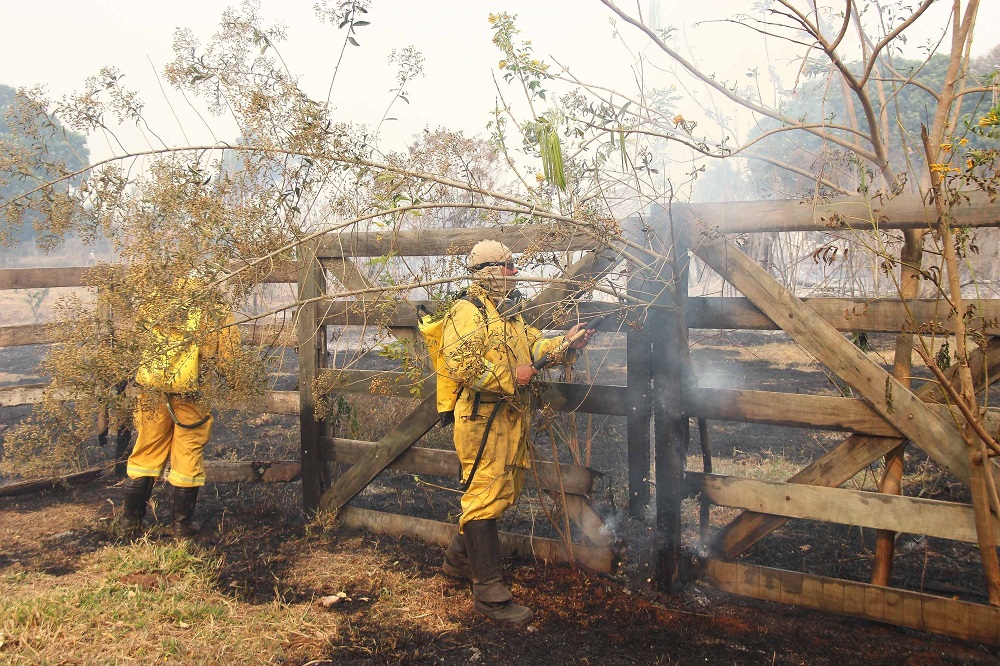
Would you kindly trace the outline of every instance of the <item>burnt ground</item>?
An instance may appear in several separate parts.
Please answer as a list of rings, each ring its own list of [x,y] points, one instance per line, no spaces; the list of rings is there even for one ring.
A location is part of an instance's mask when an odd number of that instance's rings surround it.
[[[1000,664],[998,649],[888,626],[727,595],[692,581],[676,594],[667,594],[637,582],[635,566],[650,531],[651,516],[639,521],[625,516],[623,421],[594,418],[593,467],[605,472],[592,501],[616,537],[623,567],[611,576],[520,561],[509,561],[508,576],[518,600],[534,609],[536,618],[528,628],[504,628],[472,615],[469,590],[440,575],[441,550],[419,542],[308,522],[299,511],[299,483],[207,485],[198,505],[207,527],[196,544],[224,558],[217,586],[236,601],[249,604],[306,601],[333,592],[321,575],[323,559],[346,560],[358,552],[377,554],[380,566],[406,572],[420,584],[440,591],[442,611],[458,628],[440,632],[419,617],[387,624],[378,610],[379,592],[361,570],[349,581],[351,595],[365,601],[337,607],[352,628],[332,644],[286,645],[286,664],[314,663],[742,664]],[[115,541],[109,526],[120,503],[120,481],[107,476],[89,485],[0,500],[0,572],[43,571],[57,577],[74,573],[87,555]],[[694,338],[693,358],[703,386],[810,392],[838,390],[823,374],[765,351],[776,339],[770,334],[743,334]],[[744,556],[748,562],[863,581],[869,576],[873,536],[868,530],[791,521]],[[839,437],[777,428],[712,423],[711,434],[716,465],[765,478],[781,478],[839,441]],[[972,545],[901,535],[894,570],[897,586],[983,602],[977,553]],[[223,459],[271,459],[292,457],[297,449],[294,419],[224,414],[213,440],[211,456]],[[445,520],[456,513],[457,497],[398,473],[377,481],[356,500],[357,505]],[[910,453],[907,494],[962,500],[964,491],[915,453]],[[363,398],[353,403],[338,427],[344,437],[366,422],[380,425],[362,438],[374,439],[407,409],[403,404],[386,411],[385,403]],[[503,524],[504,529],[552,534],[540,518],[537,499],[525,498]],[[605,382],[624,383],[613,353],[601,360]],[[171,502],[160,485],[154,494],[154,512],[165,525]],[[304,577],[293,572],[293,562],[306,556],[319,563],[319,575]],[[697,545],[697,505],[691,501],[685,541]],[[713,524],[718,527],[730,514],[714,508]],[[433,433],[432,445],[446,445],[448,432]],[[0,416],[7,424],[20,412],[1,410]],[[697,469],[701,462],[692,456],[688,466]],[[698,449],[693,426],[692,453]],[[163,538],[155,527],[150,538]]]

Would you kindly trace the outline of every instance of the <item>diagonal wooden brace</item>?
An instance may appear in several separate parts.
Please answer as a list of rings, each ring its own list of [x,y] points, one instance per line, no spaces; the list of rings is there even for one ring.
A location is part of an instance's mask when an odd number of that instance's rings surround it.
[[[374,447],[337,479],[335,483],[321,495],[319,506],[324,511],[340,509],[359,493],[380,473],[435,425],[439,418],[436,395],[431,395],[426,398],[394,428],[379,440]]]

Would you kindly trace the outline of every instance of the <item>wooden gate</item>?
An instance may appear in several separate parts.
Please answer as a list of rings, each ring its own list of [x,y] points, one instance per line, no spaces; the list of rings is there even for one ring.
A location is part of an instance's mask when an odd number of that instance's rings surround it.
[[[899,332],[915,324],[947,330],[947,318],[936,301],[862,301],[828,298],[798,299],[733,244],[726,234],[823,230],[880,229],[927,228],[927,208],[918,198],[897,197],[874,211],[865,200],[759,202],[679,206],[623,222],[624,237],[598,239],[562,225],[522,225],[500,228],[327,235],[303,246],[298,263],[268,279],[275,282],[298,282],[299,307],[296,332],[279,338],[256,326],[245,330],[246,341],[299,347],[299,391],[271,392],[251,410],[300,415],[301,461],[246,461],[208,467],[210,481],[287,481],[301,477],[306,510],[335,509],[346,523],[392,533],[406,533],[444,546],[456,527],[447,523],[349,506],[352,499],[386,468],[427,476],[455,477],[458,465],[455,451],[412,446],[436,420],[432,382],[424,381],[421,403],[377,442],[335,438],[316,417],[315,377],[332,372],[339,392],[370,392],[374,381],[388,395],[409,396],[397,373],[330,368],[326,327],[380,324],[399,336],[414,335],[417,302],[391,300],[385,290],[369,284],[353,262],[362,257],[461,255],[482,238],[498,238],[516,250],[582,251],[585,256],[566,270],[566,281],[542,290],[531,311],[539,327],[563,328],[560,307],[583,320],[599,312],[614,315],[627,333],[627,386],[552,383],[543,398],[553,409],[627,417],[629,510],[638,517],[655,497],[655,539],[640,559],[640,575],[670,588],[694,575],[728,592],[856,616],[1000,645],[1000,613],[997,608],[913,592],[747,564],[736,559],[792,517],[974,542],[979,539],[970,505],[844,489],[839,486],[906,440],[914,443],[959,482],[971,482],[970,458],[958,429],[963,423],[935,381],[911,391],[863,355],[843,334],[862,331]],[[860,396],[853,398],[700,388],[696,385],[688,347],[688,329],[781,329]],[[779,483],[686,470],[690,419],[772,424],[846,432],[844,442]],[[583,538],[568,551],[562,541],[523,534],[503,535],[508,549],[548,560],[572,559],[604,572],[616,566],[612,545],[588,499],[596,478],[585,466],[551,462],[538,464],[531,482],[539,493],[565,495],[565,510]],[[683,501],[696,495],[703,502],[743,510],[739,517],[717,530],[706,558],[689,556],[681,539]],[[0,270],[0,289],[80,286],[83,268]],[[692,255],[699,258],[743,295],[736,298],[688,297],[688,269]],[[999,207],[978,196],[956,210],[956,226],[1000,227]],[[628,276],[618,303],[580,301],[594,280],[612,271]],[[53,343],[52,328],[35,325],[0,328],[0,346]],[[991,383],[1000,369],[1000,347],[991,336],[973,360],[973,375]],[[999,335],[1000,301],[980,301],[975,316],[984,335]],[[0,389],[0,406],[38,402],[42,386]],[[327,299],[330,279],[342,284],[354,299]],[[994,459],[984,463],[995,484],[1000,474]],[[1000,533],[996,515],[991,515],[994,536]]]

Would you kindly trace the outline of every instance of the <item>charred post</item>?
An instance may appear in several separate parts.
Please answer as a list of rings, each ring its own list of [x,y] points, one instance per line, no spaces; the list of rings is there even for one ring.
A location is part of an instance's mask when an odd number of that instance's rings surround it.
[[[326,292],[325,272],[317,255],[317,243],[302,244],[302,252],[298,296],[300,306],[297,313],[299,372],[298,382],[300,401],[300,453],[302,469],[303,506],[306,511],[312,512],[318,510],[324,483],[324,465],[320,440],[326,436],[325,424],[315,418],[315,397],[312,390],[313,381],[317,375],[325,357],[326,329],[319,321],[317,299]]]
[[[688,368],[688,335],[684,316],[688,274],[686,267],[687,248],[684,240],[684,215],[672,215],[670,210],[656,209],[653,216],[655,233],[670,260],[659,267],[660,285],[650,309],[649,322],[652,334],[651,363],[651,400],[654,428],[654,462],[656,493],[657,577],[660,585],[669,591],[674,590],[680,578],[681,556],[681,502],[684,496],[684,479],[689,438],[689,421],[684,406],[685,375]]]

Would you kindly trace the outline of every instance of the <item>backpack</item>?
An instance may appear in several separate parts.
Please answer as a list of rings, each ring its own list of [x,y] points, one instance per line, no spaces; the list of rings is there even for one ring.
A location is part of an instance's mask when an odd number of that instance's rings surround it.
[[[428,356],[436,378],[437,407],[441,426],[447,426],[454,421],[454,412],[462,387],[448,371],[443,348],[443,338],[445,323],[448,318],[448,313],[456,300],[466,300],[477,306],[485,317],[486,313],[484,304],[476,297],[470,297],[463,290],[451,304],[432,314],[423,305],[417,306],[421,313],[417,326],[423,337],[428,350]]]

